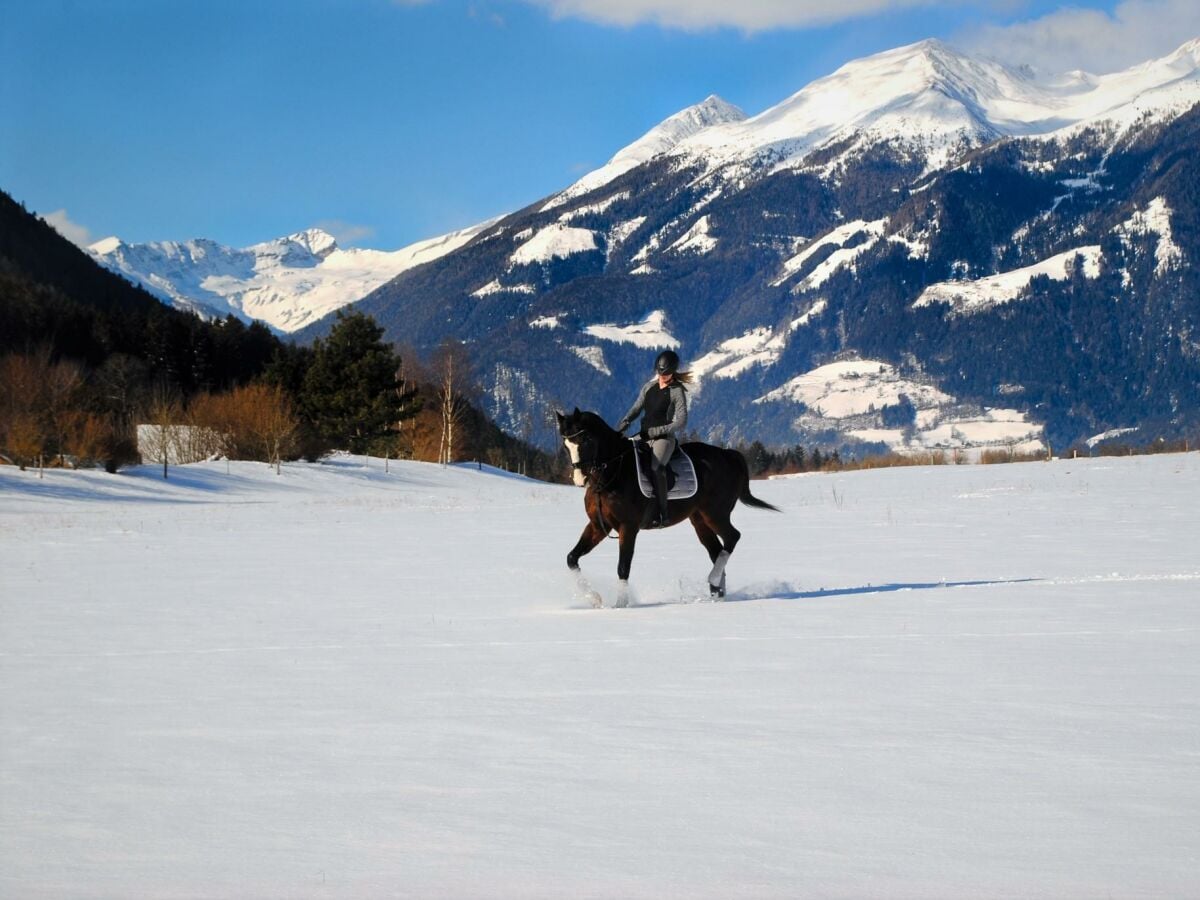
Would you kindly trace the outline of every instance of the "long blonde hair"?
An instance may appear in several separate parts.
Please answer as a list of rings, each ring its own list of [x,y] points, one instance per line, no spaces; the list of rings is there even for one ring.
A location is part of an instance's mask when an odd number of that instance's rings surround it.
[[[692,384],[694,379],[692,371],[678,371],[673,374],[673,380],[685,385]]]

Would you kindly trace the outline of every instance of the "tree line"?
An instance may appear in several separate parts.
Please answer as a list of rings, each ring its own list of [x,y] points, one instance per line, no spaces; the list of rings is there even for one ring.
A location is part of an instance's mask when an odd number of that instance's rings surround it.
[[[371,318],[357,314],[342,315],[329,335],[304,348],[285,342],[259,322],[247,324],[232,316],[213,320],[169,307],[151,294],[99,265],[8,194],[0,190],[0,463],[104,466],[111,471],[138,461],[138,427],[166,460],[172,455],[198,459],[214,455],[271,462],[301,457],[315,459],[334,449],[443,462],[477,459],[538,477],[561,477],[561,461],[501,432],[478,408],[472,360],[461,345],[446,341],[428,360],[395,350]]]
[[[560,477],[561,461],[501,432],[477,407],[470,360],[461,346],[447,342],[427,361],[401,357],[369,316],[342,313],[329,336],[303,348],[272,339],[273,351],[244,380],[199,386],[177,365],[165,365],[165,358],[112,353],[95,364],[57,352],[51,341],[0,356],[0,456],[17,465],[82,466],[103,465],[109,472],[140,461],[140,450],[162,462],[194,460],[219,456],[272,463],[303,457],[313,461],[334,450],[447,463],[471,459],[545,478]],[[247,333],[251,330],[239,322],[228,327]]]

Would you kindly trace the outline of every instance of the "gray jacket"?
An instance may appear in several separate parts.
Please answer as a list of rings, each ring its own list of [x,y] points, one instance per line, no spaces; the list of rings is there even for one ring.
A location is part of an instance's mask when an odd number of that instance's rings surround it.
[[[652,439],[676,437],[687,424],[687,406],[686,391],[681,383],[675,381],[668,387],[669,395],[669,421],[667,425],[650,428],[647,434]],[[657,385],[658,380],[655,376],[643,386],[636,401],[633,406],[620,421],[617,426],[617,431],[624,431],[638,416],[642,411],[649,391]]]

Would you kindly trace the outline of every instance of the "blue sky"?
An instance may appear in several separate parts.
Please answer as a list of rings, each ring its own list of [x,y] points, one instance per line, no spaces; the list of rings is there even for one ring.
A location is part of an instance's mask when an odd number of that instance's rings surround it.
[[[605,0],[201,0],[0,0],[0,187],[81,242],[115,234],[130,241],[208,237],[238,247],[320,224],[348,244],[391,249],[519,208],[565,186],[672,113],[716,93],[753,115],[854,58],[930,37],[1040,68],[1109,71],[1167,52],[1200,32],[1200,5],[1191,0],[1056,3],[1015,0]]]

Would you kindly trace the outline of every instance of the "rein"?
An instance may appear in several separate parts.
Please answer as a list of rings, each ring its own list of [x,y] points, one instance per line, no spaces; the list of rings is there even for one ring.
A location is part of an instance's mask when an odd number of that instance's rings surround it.
[[[613,462],[618,462],[631,452],[633,448],[632,443],[626,440],[629,446],[617,454],[602,462],[585,463],[584,461],[572,462],[572,468],[580,470],[583,474],[585,479],[590,482],[592,487],[599,492],[606,491],[620,474],[619,470],[606,480],[597,483],[593,479],[597,472],[602,474],[600,476],[603,480],[603,474]],[[586,432],[580,431],[566,437],[573,438]]]
[[[605,479],[604,474],[612,464],[620,461],[633,450],[633,443],[627,439],[623,439],[627,445],[622,451],[603,462],[595,462],[588,464],[582,461],[572,462],[572,468],[580,470],[589,486],[599,494],[607,491],[620,475],[619,467],[612,475]],[[610,534],[614,529],[610,527],[604,518],[598,504],[597,513],[599,520],[598,524],[611,539],[617,539],[615,535]],[[569,439],[575,439],[588,432],[581,430],[570,435],[563,436]]]

